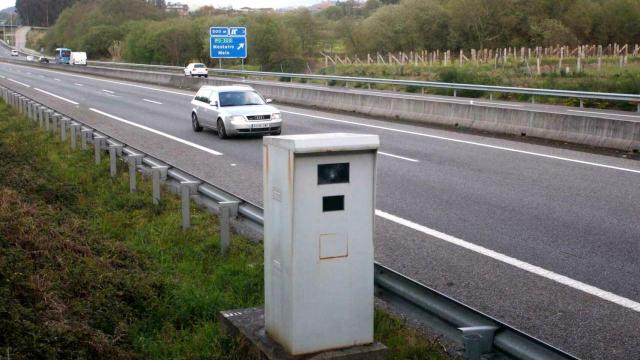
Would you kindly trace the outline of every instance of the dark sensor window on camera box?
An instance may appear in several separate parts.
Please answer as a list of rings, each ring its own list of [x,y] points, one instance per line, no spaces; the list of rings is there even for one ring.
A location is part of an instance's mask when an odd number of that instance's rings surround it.
[[[344,195],[340,195],[338,196],[329,196],[323,197],[323,212],[342,211],[344,210]]]
[[[318,165],[318,185],[334,184],[343,183],[349,183],[349,163],[335,163],[331,164],[322,164]]]

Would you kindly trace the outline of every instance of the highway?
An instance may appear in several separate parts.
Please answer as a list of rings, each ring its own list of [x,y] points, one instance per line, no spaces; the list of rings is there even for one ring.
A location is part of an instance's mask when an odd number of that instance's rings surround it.
[[[349,115],[278,105],[285,117],[284,134],[343,132],[379,134],[382,143],[378,166],[377,217],[375,241],[376,260],[564,350],[584,358],[608,358],[629,359],[640,354],[640,221],[640,161],[532,143],[390,122]],[[219,140],[212,131],[193,133],[189,120],[190,102],[194,92],[0,63],[0,84],[20,92],[194,174],[257,204],[262,204],[262,138],[255,137]]]

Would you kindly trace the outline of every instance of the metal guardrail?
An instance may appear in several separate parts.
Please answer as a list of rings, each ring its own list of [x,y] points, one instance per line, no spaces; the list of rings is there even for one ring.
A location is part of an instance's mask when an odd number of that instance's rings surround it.
[[[226,74],[240,76],[269,77],[308,80],[329,81],[335,81],[349,83],[378,84],[413,87],[425,89],[427,88],[452,90],[455,97],[458,90],[467,90],[491,93],[506,93],[532,95],[532,103],[535,96],[574,98],[580,100],[580,107],[584,107],[584,99],[630,102],[637,104],[637,111],[640,112],[640,95],[636,94],[610,93],[564,90],[529,88],[485,85],[436,82],[360,77],[290,73],[239,70],[211,68],[208,71],[219,74]],[[137,69],[146,70],[166,70],[181,71],[184,67],[172,66],[93,61],[87,63],[94,66]]]
[[[153,177],[152,197],[154,202],[160,201],[160,179],[165,179],[165,187],[182,195],[183,226],[189,225],[189,202],[193,200],[210,212],[221,214],[221,236],[228,230],[230,216],[262,233],[264,224],[263,209],[223,189],[186,172],[173,164],[167,163],[128,145],[117,139],[101,133],[82,122],[37,102],[22,94],[6,87],[0,87],[0,94],[4,101],[33,121],[54,134],[59,133],[61,141],[71,142],[72,148],[80,147],[85,150],[89,150],[89,144],[93,145],[96,164],[100,164],[104,151],[109,153],[111,177],[117,174],[117,158],[126,161],[129,165],[130,190],[136,191],[136,174],[140,172]],[[479,359],[486,353],[514,359],[578,359],[573,356],[516,329],[376,262],[374,266],[374,279],[377,296],[453,341],[464,345],[464,359]],[[234,209],[229,213],[229,203]],[[80,136],[80,146],[76,143]]]

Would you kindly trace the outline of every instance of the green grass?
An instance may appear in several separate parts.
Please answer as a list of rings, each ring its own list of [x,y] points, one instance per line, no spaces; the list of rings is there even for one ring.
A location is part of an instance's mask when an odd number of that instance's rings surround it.
[[[217,219],[193,208],[192,229],[184,232],[180,226],[180,205],[178,197],[165,193],[161,205],[152,205],[148,179],[140,181],[138,193],[130,194],[124,168],[115,180],[109,178],[107,161],[96,167],[90,152],[74,151],[0,103],[0,248],[0,355],[17,359],[38,358],[191,358],[242,359],[237,341],[221,335],[216,317],[220,310],[256,306],[263,303],[263,247],[235,235],[228,256],[220,256],[218,245]],[[377,310],[375,321],[375,338],[389,346],[391,359],[441,359],[447,357],[438,344],[427,339],[392,316]]]

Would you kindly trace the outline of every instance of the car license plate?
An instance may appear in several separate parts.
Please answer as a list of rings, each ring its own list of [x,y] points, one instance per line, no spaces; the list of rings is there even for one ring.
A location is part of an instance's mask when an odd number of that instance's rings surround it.
[[[268,123],[259,123],[257,124],[252,124],[252,129],[266,128],[270,127],[270,124]]]

